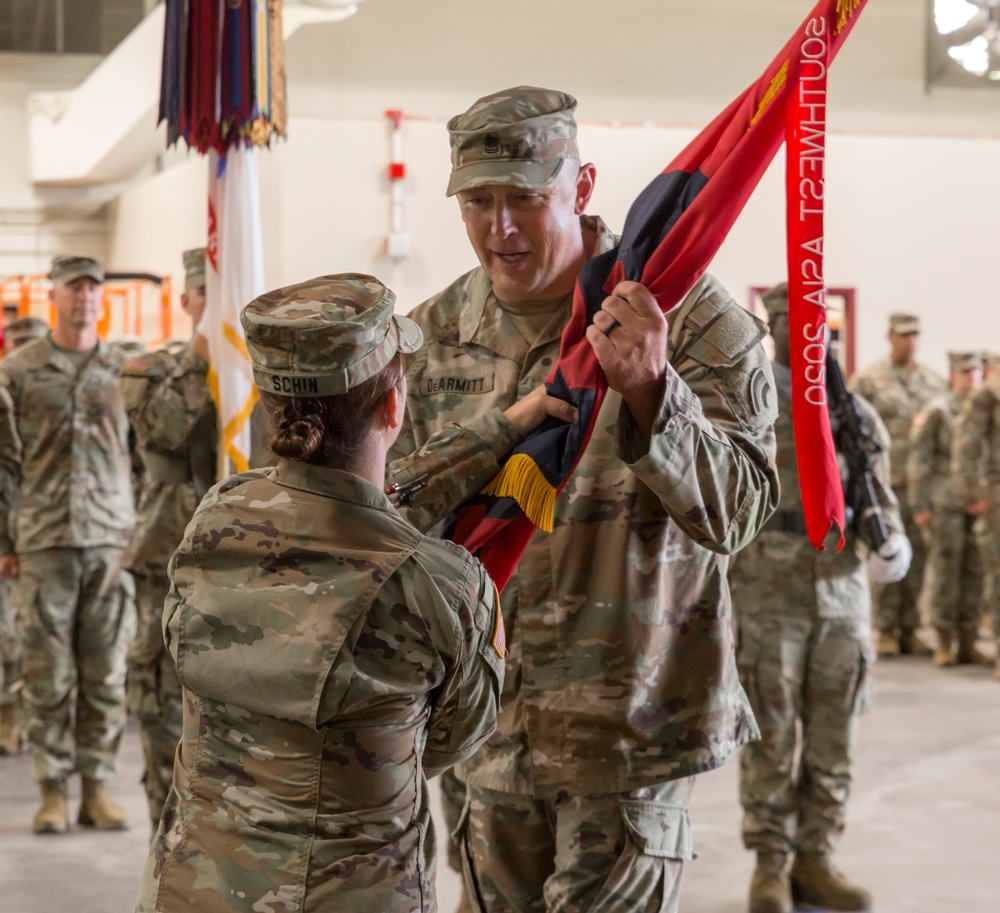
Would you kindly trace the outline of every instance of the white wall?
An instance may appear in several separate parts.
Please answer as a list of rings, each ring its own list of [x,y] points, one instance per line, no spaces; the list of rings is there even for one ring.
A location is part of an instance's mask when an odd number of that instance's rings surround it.
[[[897,309],[917,312],[925,319],[921,358],[943,372],[947,349],[1000,348],[1000,315],[996,260],[1000,237],[995,216],[1000,210],[1000,139],[833,135],[828,143],[827,276],[829,285],[854,287],[857,293],[856,361],[860,366],[882,356],[888,314]],[[476,264],[454,201],[443,196],[449,170],[448,142],[443,123],[404,120],[405,194],[405,227],[412,239],[412,257],[396,265],[384,254],[383,243],[390,226],[389,188],[385,173],[390,151],[388,125],[382,121],[328,121],[297,119],[290,124],[291,140],[260,156],[267,284],[273,287],[331,272],[358,271],[375,273],[397,293],[400,311],[406,311]],[[172,273],[180,281],[180,250],[203,243],[207,164],[195,158],[129,190],[119,200],[112,235],[110,267]],[[579,135],[584,155],[598,165],[598,183],[591,209],[619,230],[630,202],[694,135],[693,129],[622,127],[582,124]],[[751,286],[767,286],[785,277],[783,160],[780,153],[711,267],[738,300],[747,303]]]

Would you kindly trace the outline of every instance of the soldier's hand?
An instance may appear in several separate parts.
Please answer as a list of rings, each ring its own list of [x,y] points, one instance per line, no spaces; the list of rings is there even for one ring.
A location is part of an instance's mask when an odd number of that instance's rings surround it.
[[[640,283],[624,281],[618,284],[595,315],[592,325],[587,328],[586,335],[606,376],[610,388],[621,394],[639,428],[649,437],[663,395],[668,357],[667,351],[669,330],[665,317],[652,293]]]
[[[506,410],[504,414],[514,427],[520,438],[524,438],[549,416],[555,417],[569,423],[575,422],[579,411],[566,401],[549,395],[543,383]]]
[[[11,579],[17,579],[19,575],[19,566],[17,557],[13,555],[0,556],[0,577]]]
[[[916,524],[923,529],[927,529],[931,526],[932,512],[928,510],[913,515],[913,519]]]
[[[969,515],[976,516],[983,516],[989,511],[990,503],[988,499],[981,499],[971,503],[967,506],[966,511]]]

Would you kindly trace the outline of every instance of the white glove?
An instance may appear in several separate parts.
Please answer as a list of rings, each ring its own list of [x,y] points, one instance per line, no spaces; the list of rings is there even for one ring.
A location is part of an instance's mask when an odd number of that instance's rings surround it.
[[[891,533],[885,543],[875,552],[870,553],[868,560],[868,573],[872,582],[878,584],[887,584],[897,582],[903,579],[909,569],[913,555],[911,543],[907,537],[900,533]]]

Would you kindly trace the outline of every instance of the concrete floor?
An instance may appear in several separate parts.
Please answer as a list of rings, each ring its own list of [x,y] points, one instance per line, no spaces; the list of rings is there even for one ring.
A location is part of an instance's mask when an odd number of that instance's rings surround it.
[[[934,669],[927,660],[902,659],[882,661],[877,668],[878,691],[874,711],[863,720],[855,789],[837,862],[849,875],[873,890],[876,913],[995,913],[1000,907],[1000,687],[991,668]],[[75,828],[66,836],[33,837],[29,829],[37,800],[27,755],[0,759],[0,913],[127,913],[132,910],[138,878],[146,853],[145,802],[139,783],[141,752],[135,727],[130,724],[122,753],[122,770],[112,792],[131,814],[135,828],[127,833],[98,834]],[[735,763],[698,779],[692,804],[697,859],[687,868],[681,906],[683,913],[744,913],[753,859],[740,845]],[[458,880],[442,861],[439,877],[439,899],[442,913],[455,910]],[[78,784],[71,793],[71,813],[76,812]]]

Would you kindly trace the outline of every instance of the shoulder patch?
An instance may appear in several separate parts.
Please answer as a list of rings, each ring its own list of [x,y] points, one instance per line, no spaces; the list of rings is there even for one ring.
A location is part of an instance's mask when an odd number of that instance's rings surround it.
[[[761,415],[767,411],[773,398],[773,389],[770,381],[763,369],[759,366],[752,374],[750,380],[750,393],[751,405],[755,415]]]
[[[122,374],[126,375],[146,377],[157,377],[166,376],[172,368],[172,356],[162,350],[156,352],[146,353],[132,358],[125,363],[122,369]]]

